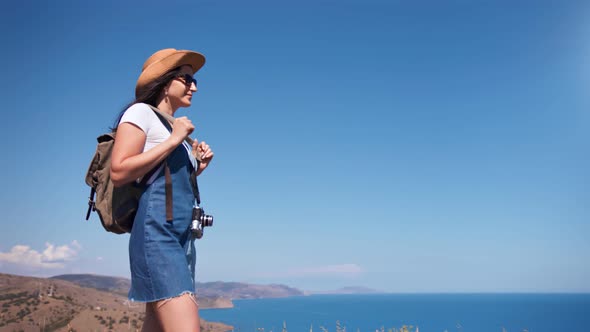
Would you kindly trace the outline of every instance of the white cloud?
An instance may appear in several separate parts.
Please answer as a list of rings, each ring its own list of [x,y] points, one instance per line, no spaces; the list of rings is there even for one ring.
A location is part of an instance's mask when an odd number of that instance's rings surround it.
[[[80,243],[76,240],[73,240],[71,244],[73,248],[74,248],[78,250],[82,249],[82,247]]]
[[[0,262],[9,263],[19,266],[37,268],[63,268],[66,262],[75,260],[81,247],[77,241],[74,241],[69,245],[56,246],[50,243],[45,243],[46,249],[41,253],[26,245],[16,245],[8,252],[0,252]]]

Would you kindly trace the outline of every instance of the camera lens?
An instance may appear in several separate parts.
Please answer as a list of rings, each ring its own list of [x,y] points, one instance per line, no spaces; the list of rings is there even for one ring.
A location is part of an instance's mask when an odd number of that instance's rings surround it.
[[[209,215],[203,215],[202,219],[203,223],[203,226],[209,227],[213,225],[213,216]]]

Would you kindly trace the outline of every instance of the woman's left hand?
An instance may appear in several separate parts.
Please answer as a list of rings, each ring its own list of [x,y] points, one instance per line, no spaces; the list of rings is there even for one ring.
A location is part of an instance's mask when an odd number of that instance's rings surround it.
[[[196,159],[197,154],[201,156],[201,161],[199,164],[199,168],[197,172],[198,176],[202,171],[208,167],[213,158],[214,154],[211,149],[210,146],[203,141],[199,143],[197,140],[194,140],[192,150],[193,155]]]

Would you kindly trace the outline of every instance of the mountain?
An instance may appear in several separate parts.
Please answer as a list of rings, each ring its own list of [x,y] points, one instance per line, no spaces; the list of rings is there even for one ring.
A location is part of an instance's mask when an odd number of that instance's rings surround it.
[[[305,293],[308,294],[312,294],[316,295],[323,294],[332,294],[336,295],[343,294],[341,295],[348,294],[374,294],[383,293],[383,292],[369,288],[365,287],[353,286],[348,286],[350,287],[345,287],[333,290],[323,291],[309,291]]]
[[[224,282],[219,281],[215,282],[196,283],[197,295],[208,297],[221,297],[233,299],[245,299],[268,298],[275,298],[295,296],[301,296],[305,295],[301,290],[278,284],[261,285],[233,282]]]
[[[196,289],[197,297],[202,308],[204,303],[211,304],[218,304],[224,307],[228,307],[228,300],[237,299],[272,298],[295,296],[301,296],[305,294],[300,290],[279,284],[261,285],[233,282],[224,282],[218,281],[216,282],[195,283]],[[87,274],[70,274],[51,277],[53,279],[66,280],[84,287],[94,288],[126,296],[130,286],[130,280],[125,278]],[[201,299],[207,299],[202,304]]]
[[[126,297],[131,284],[130,280],[126,278],[107,276],[88,274],[69,274],[65,275],[58,275],[52,277],[49,279],[69,281],[82,287],[86,287],[109,292]],[[218,308],[232,308],[233,304],[230,298],[221,296],[204,296],[197,294],[197,300],[201,309]]]
[[[57,279],[69,281],[84,287],[88,287],[115,293],[126,297],[131,284],[130,280],[126,278],[86,274],[68,274],[66,275],[59,275],[51,277],[50,279]]]
[[[64,331],[75,330],[80,331],[141,329],[144,317],[144,305],[129,302],[127,298],[116,292],[112,292],[81,286],[75,283],[57,278],[39,278],[13,275],[0,273],[0,330],[5,331]],[[220,332],[231,330],[232,327],[224,324],[208,322],[201,320],[201,331]]]
[[[236,282],[228,282],[217,281],[213,282],[198,282],[195,284],[197,291],[197,298],[202,309],[211,308],[209,305],[220,305],[213,308],[224,308],[233,306],[229,300],[242,299],[274,298],[278,297],[301,296],[305,294],[302,291],[288,286],[275,284],[267,285],[259,285]],[[87,287],[118,294],[126,297],[132,282],[129,279],[91,274],[64,274],[49,278],[55,280],[63,280],[71,282],[83,287]]]

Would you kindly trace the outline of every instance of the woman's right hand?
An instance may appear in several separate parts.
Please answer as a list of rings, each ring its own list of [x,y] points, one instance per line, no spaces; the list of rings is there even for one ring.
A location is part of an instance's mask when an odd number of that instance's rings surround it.
[[[170,137],[176,145],[181,144],[183,140],[187,137],[193,132],[195,128],[190,119],[186,117],[180,117],[175,119],[174,123],[172,125],[173,129]]]

